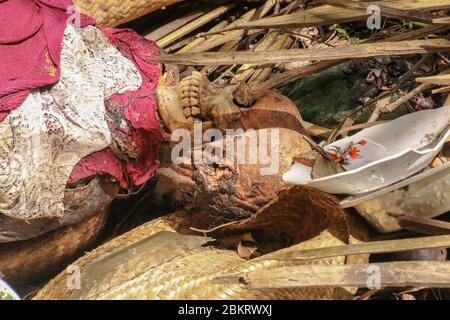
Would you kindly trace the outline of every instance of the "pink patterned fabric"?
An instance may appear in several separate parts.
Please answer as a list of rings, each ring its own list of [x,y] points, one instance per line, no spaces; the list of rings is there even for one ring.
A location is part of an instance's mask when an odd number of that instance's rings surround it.
[[[147,58],[159,56],[159,49],[155,43],[145,39],[129,29],[114,29],[106,28],[102,30],[109,40],[121,53],[135,64],[141,74],[142,84],[139,90],[113,95],[108,102],[121,106],[122,116],[126,121],[126,125],[118,128],[117,132],[113,132],[113,136],[120,136],[133,146],[137,153],[137,158],[134,160],[120,161],[109,148],[93,154],[83,159],[74,169],[68,183],[74,183],[80,180],[99,174],[107,174],[115,178],[123,188],[128,187],[130,181],[137,186],[141,185],[148,181],[154,174],[159,165],[158,154],[159,145],[162,140],[162,135],[157,116],[157,108],[154,94],[161,71],[159,64],[148,62]]]
[[[0,94],[0,121],[4,120],[8,113],[21,105],[31,90],[37,88],[56,83],[59,79],[59,71],[61,47],[64,31],[71,14],[67,10],[72,4],[72,0],[0,0]],[[81,14],[79,22],[81,26],[95,24],[95,20]]]

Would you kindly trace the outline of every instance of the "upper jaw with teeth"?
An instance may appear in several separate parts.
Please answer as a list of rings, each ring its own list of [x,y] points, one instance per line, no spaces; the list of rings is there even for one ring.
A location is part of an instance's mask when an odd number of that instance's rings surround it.
[[[173,75],[178,71],[171,69],[162,77],[157,89],[157,93],[158,109],[164,126],[170,132],[180,128],[192,129],[194,121],[202,121],[205,127],[216,127],[224,130],[232,125],[232,123],[239,119],[240,110],[233,101],[234,86],[222,88],[212,83],[204,76],[199,72],[195,71],[190,75],[178,82],[178,75]]]

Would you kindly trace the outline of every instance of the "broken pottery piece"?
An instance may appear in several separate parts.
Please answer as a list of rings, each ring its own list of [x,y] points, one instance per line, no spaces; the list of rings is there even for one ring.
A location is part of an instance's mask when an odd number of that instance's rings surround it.
[[[340,202],[341,207],[346,208],[353,207],[379,231],[384,233],[397,231],[401,229],[396,219],[390,216],[389,213],[393,213],[406,214],[423,218],[433,218],[442,214],[450,210],[450,161],[441,166],[431,169],[376,192],[348,197]]]
[[[359,194],[379,189],[409,177],[423,169],[435,158],[450,135],[450,108],[444,107],[438,109],[421,111],[398,118],[390,122],[381,124],[364,130],[350,137],[340,140],[325,147],[325,151],[331,154],[345,150],[350,150],[343,167],[346,171],[341,173],[317,179],[311,179],[312,168],[298,163],[294,164],[291,169],[283,175],[283,180],[287,183],[312,186],[330,193],[339,194]]]
[[[7,283],[0,279],[0,301],[3,300],[21,300],[17,293],[10,287]]]

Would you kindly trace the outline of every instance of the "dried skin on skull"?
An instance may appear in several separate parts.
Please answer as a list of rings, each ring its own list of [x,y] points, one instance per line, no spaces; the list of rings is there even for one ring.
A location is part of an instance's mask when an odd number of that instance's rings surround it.
[[[233,160],[218,164],[197,164],[189,166],[168,164],[158,170],[158,183],[163,185],[167,196],[171,196],[173,202],[186,209],[199,210],[205,210],[217,218],[217,222],[237,220],[250,216],[273,199],[283,190],[287,188],[280,176],[291,166],[293,158],[311,153],[311,148],[299,133],[288,129],[276,128],[280,138],[267,149],[267,157],[275,161],[270,163],[243,163],[237,159],[243,154],[247,155],[258,154],[259,144],[244,143],[244,148],[235,153]],[[266,134],[265,130],[250,131],[235,137],[235,147],[243,145],[239,143],[255,135]],[[203,146],[205,148],[212,145],[225,145],[225,138]],[[266,174],[269,166],[276,162],[275,171],[271,174]]]
[[[311,153],[311,148],[301,135],[306,132],[302,124],[302,119],[295,105],[287,98],[275,92],[267,92],[254,103],[252,107],[239,109],[234,102],[234,90],[240,86],[221,88],[211,83],[198,72],[194,72],[175,86],[173,81],[162,83],[158,92],[159,110],[165,126],[172,132],[178,128],[186,128],[190,116],[202,121],[210,120],[214,126],[223,132],[227,129],[243,129],[240,135],[235,135],[233,158],[218,164],[172,165],[169,159],[166,165],[162,165],[158,172],[159,182],[158,190],[166,195],[170,194],[173,202],[184,208],[198,210],[205,210],[219,219],[234,220],[250,216],[267,203],[274,199],[286,186],[281,179],[281,175],[290,167],[293,158]],[[276,163],[276,170],[270,174],[264,174],[269,164],[265,163],[248,161],[251,155],[258,155],[262,141],[257,137],[267,135],[266,128],[276,128],[279,140],[267,150],[267,157]],[[219,145],[226,146],[227,136],[226,136],[216,142],[203,145],[204,150]],[[253,144],[246,141],[256,136],[257,143]],[[176,79],[174,75],[169,75],[168,79]],[[248,132],[249,128],[257,131]],[[156,197],[163,198],[158,193]],[[244,154],[245,160],[241,161]],[[161,158],[171,159],[163,156]]]
[[[282,174],[290,168],[293,158],[311,154],[311,148],[301,135],[307,132],[303,125],[301,116],[295,105],[287,98],[275,92],[269,91],[257,99],[250,108],[238,108],[233,101],[242,101],[236,97],[242,92],[242,86],[233,86],[222,88],[210,82],[198,72],[194,72],[177,84],[172,81],[160,83],[158,94],[159,110],[165,126],[171,132],[178,128],[187,128],[190,116],[201,121],[207,121],[224,133],[226,129],[243,130],[233,136],[234,151],[231,157],[225,150],[231,135],[226,136],[212,143],[204,142],[203,151],[221,146],[225,153],[226,161],[215,161],[211,164],[199,163],[192,165],[173,165],[168,155],[162,157],[167,160],[165,165],[163,161],[158,173],[158,184],[156,198],[165,199],[170,196],[171,201],[163,200],[176,204],[176,208],[182,208],[197,211],[206,211],[217,219],[217,222],[235,220],[250,216],[276,197],[286,187],[281,178]],[[258,155],[265,148],[267,153],[266,157],[271,161],[264,163]],[[272,134],[276,134],[278,138],[271,142]],[[257,161],[249,161],[252,156],[257,156]],[[269,145],[265,146],[268,140],[262,141],[261,136],[269,140]],[[176,79],[175,75],[168,75],[168,79]],[[203,130],[209,128],[203,123]],[[164,153],[168,153],[172,150],[168,148]],[[246,96],[246,101],[253,100]],[[250,139],[256,143],[249,143]]]

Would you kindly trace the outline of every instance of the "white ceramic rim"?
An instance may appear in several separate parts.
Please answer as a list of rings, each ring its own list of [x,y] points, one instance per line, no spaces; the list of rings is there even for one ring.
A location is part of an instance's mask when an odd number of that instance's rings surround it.
[[[417,153],[415,154],[423,155],[439,151],[446,142],[450,136],[450,129],[448,129],[445,135],[441,139],[437,145],[433,148],[420,151],[415,149],[409,148],[398,153],[385,158],[380,159],[376,161],[372,162],[353,170],[343,172],[338,174],[327,176],[322,178],[305,180],[305,184],[328,181],[336,178],[337,177],[341,177],[349,175],[362,171],[371,167],[393,159],[398,158],[410,152]],[[312,172],[312,167],[311,170]]]
[[[396,190],[407,186],[420,180],[445,170],[450,167],[450,162],[448,162],[439,166],[425,171],[421,173],[408,178],[401,181],[397,183],[381,189],[359,195],[349,196],[345,198],[339,203],[342,208],[350,208],[358,205],[365,202],[384,195]]]
[[[4,280],[0,279],[0,287],[4,287],[6,289],[7,293],[11,295],[15,300],[21,300],[21,299],[18,295]]]
[[[428,149],[423,151],[419,151],[411,148],[386,158],[381,159],[352,170],[350,171],[346,171],[342,173],[317,179],[311,179],[310,181],[318,182],[322,182],[332,178],[344,176],[352,174],[382,163],[402,156],[407,153],[411,152],[424,155],[425,154],[435,152],[441,149],[443,145],[447,140],[450,136],[450,128],[441,141],[432,149]]]

